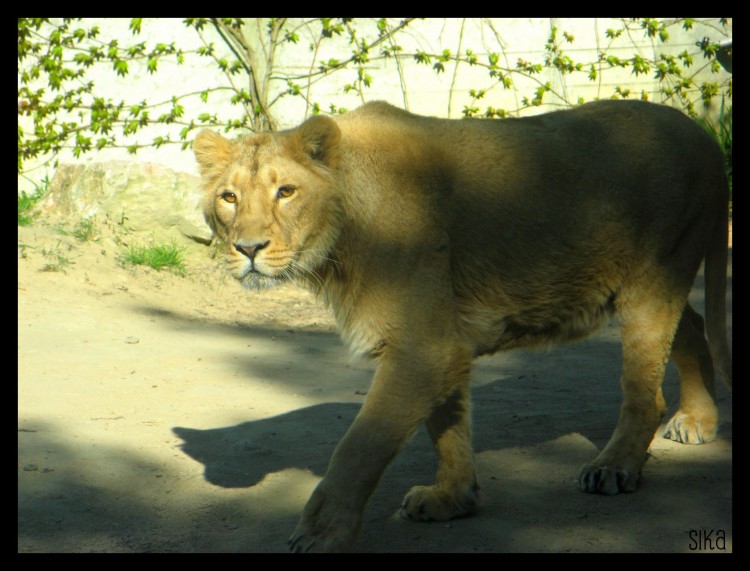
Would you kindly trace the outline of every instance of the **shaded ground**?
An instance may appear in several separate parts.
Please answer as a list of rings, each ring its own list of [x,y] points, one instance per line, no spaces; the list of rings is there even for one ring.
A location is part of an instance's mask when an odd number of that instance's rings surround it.
[[[307,497],[325,469],[331,451],[352,420],[367,391],[371,370],[366,363],[352,363],[337,337],[328,313],[306,293],[290,287],[259,295],[241,290],[201,257],[192,257],[186,278],[144,269],[126,269],[116,262],[117,246],[110,240],[85,243],[39,226],[19,229],[18,292],[18,552],[282,552]],[[692,447],[655,438],[638,493],[609,497],[579,493],[574,482],[580,466],[598,453],[613,429],[619,407],[619,333],[612,325],[591,339],[545,352],[516,352],[478,360],[473,377],[475,444],[483,508],[478,516],[446,523],[421,524],[403,520],[396,515],[403,494],[413,485],[432,482],[436,461],[425,433],[419,433],[389,469],[368,506],[357,550],[367,552],[649,552],[732,551],[732,405],[727,389],[718,386],[722,419],[717,442]],[[670,365],[664,392],[673,413],[678,401],[675,371]],[[41,271],[58,253],[71,262],[61,271]],[[692,292],[695,308],[703,310],[701,277]]]

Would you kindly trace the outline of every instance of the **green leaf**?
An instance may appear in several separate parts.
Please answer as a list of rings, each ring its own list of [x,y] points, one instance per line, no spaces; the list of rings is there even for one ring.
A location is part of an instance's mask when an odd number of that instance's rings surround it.
[[[109,45],[107,52],[108,56],[112,59],[116,60],[118,57],[118,44],[117,40],[112,40]]]
[[[135,45],[128,48],[127,51],[128,56],[133,57],[134,57],[141,54],[145,51],[145,45],[144,43],[140,43]]]
[[[90,54],[83,53],[75,54],[73,59],[76,63],[85,67],[90,67],[94,61]]]
[[[138,121],[128,121],[123,127],[123,132],[125,135],[129,135],[133,134],[138,131],[139,126],[140,126]]]
[[[683,61],[683,65],[686,67],[690,67],[693,63],[693,59],[691,55],[689,54],[687,50],[682,51],[678,56]]]
[[[331,58],[327,61],[321,62],[320,66],[319,64],[319,69],[324,72],[326,72],[333,68],[337,67],[340,63],[338,59],[332,58]]]
[[[296,96],[301,95],[302,91],[300,85],[296,84],[290,80],[287,80],[288,84],[288,93]]]
[[[632,60],[633,69],[633,73],[637,76],[644,74],[649,72],[650,66],[646,60],[640,55],[635,55]]]
[[[142,22],[143,18],[132,18],[129,27],[133,34],[135,35],[140,33],[141,29]]]
[[[430,63],[431,59],[429,55],[425,52],[421,50],[418,49],[415,55],[414,54],[414,58],[417,63],[428,64]]]
[[[649,18],[644,18],[644,19],[641,25],[646,31],[647,35],[654,38],[659,28],[659,23],[655,19]]]
[[[113,67],[117,75],[124,77],[128,74],[128,65],[127,61],[123,60],[117,60],[113,62]]]
[[[623,30],[616,30],[611,28],[606,30],[605,34],[607,38],[614,39],[619,37],[623,32]]]
[[[85,136],[79,132],[76,137],[76,146],[81,148],[83,150],[88,150],[91,146],[91,139]]]
[[[208,23],[208,18],[186,18],[183,23],[188,27],[192,27],[199,31]]]

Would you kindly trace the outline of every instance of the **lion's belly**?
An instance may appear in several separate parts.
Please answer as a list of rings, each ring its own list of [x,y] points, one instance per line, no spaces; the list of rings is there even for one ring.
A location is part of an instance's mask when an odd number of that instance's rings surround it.
[[[609,319],[614,314],[614,293],[598,299],[585,302],[552,304],[545,306],[530,307],[520,311],[509,312],[498,307],[492,307],[476,301],[458,305],[458,326],[461,334],[471,345],[476,356],[518,347],[544,346],[574,340],[590,334]]]

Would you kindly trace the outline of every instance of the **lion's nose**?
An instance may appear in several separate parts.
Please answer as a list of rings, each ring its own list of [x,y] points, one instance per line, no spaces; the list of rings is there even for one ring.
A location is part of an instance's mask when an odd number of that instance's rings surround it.
[[[235,243],[234,246],[236,250],[240,252],[249,258],[253,261],[258,251],[268,246],[271,241],[267,241],[263,243],[257,243],[249,246],[239,243]]]

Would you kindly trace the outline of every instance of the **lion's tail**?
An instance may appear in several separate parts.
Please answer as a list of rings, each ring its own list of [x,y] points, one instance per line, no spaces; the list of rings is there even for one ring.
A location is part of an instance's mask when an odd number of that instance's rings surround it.
[[[706,329],[711,354],[715,369],[719,373],[730,388],[732,384],[732,363],[726,331],[726,301],[729,216],[726,208],[727,215],[719,218],[712,236],[710,246],[705,259],[705,295]]]

